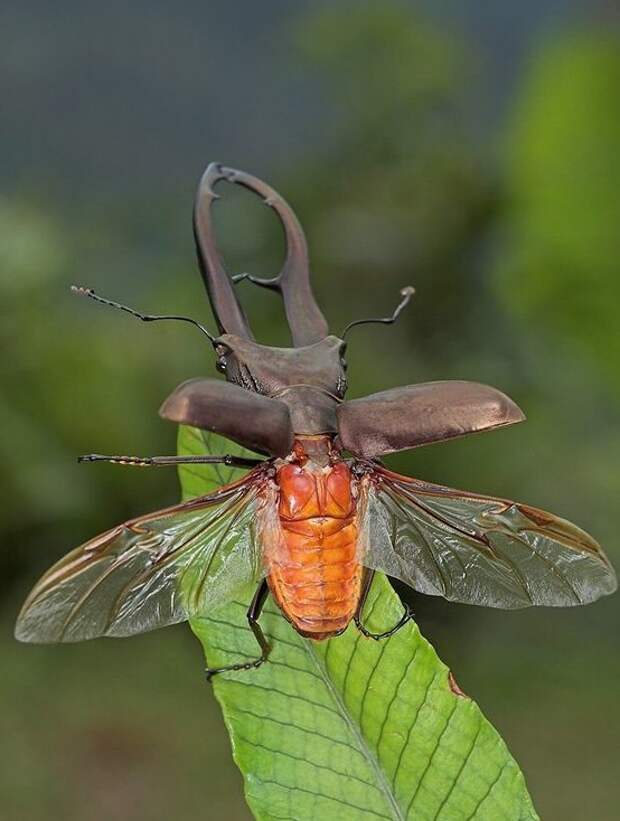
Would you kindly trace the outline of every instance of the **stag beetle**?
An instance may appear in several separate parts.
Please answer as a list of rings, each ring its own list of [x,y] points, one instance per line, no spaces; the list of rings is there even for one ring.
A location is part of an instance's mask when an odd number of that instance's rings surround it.
[[[269,186],[249,174],[212,163],[200,181],[194,212],[194,230],[200,268],[219,330],[217,337],[194,319],[175,315],[150,316],[103,298],[90,289],[76,288],[77,292],[148,321],[179,320],[194,324],[211,340],[217,368],[227,379],[193,379],[178,386],[159,411],[165,419],[217,433],[267,458],[226,455],[148,457],[87,455],[81,461],[150,465],[220,462],[249,469],[242,479],[205,496],[126,522],[79,546],[44,575],[25,602],[17,622],[16,636],[25,641],[74,641],[103,635],[126,636],[212,612],[253,582],[257,588],[247,618],[261,650],[257,658],[207,670],[208,675],[258,667],[271,652],[258,620],[269,591],[294,629],[314,641],[339,635],[353,621],[365,636],[378,640],[388,637],[409,619],[407,609],[396,626],[382,634],[371,634],[362,623],[363,606],[377,569],[421,592],[459,602],[509,609],[534,605],[565,606],[585,604],[616,589],[615,573],[597,542],[573,524],[531,506],[449,488],[393,473],[378,460],[386,454],[520,422],[525,415],[509,397],[490,386],[464,381],[440,381],[394,388],[363,398],[346,401],[346,335],[353,326],[368,322],[394,323],[414,292],[404,287],[401,301],[391,317],[355,321],[339,336],[332,336],[311,289],[307,243],[300,224],[289,205]],[[223,180],[256,193],[278,216],[285,232],[286,254],[280,274],[267,280],[246,274],[228,276],[216,245],[212,220],[215,185]],[[242,278],[281,294],[292,339],[291,348],[269,347],[256,342],[234,287]]]

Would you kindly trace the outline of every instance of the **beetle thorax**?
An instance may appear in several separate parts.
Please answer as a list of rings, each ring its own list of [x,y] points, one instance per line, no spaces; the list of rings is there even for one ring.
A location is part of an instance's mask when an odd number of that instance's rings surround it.
[[[228,380],[252,391],[273,397],[290,387],[303,385],[320,389],[339,399],[343,398],[346,387],[344,354],[345,342],[334,336],[328,336],[315,344],[303,347],[289,348],[270,347],[230,334],[225,334],[216,339],[216,349],[218,356],[218,369],[225,373]]]
[[[218,355],[218,369],[225,373],[227,381],[232,382],[252,392],[279,399],[289,406],[294,433],[302,435],[317,435],[337,432],[335,412],[336,405],[342,400],[346,391],[346,363],[343,356],[346,343],[334,336],[328,336],[313,345],[294,348],[282,348],[266,346],[234,335],[224,334],[216,342],[216,351]]]

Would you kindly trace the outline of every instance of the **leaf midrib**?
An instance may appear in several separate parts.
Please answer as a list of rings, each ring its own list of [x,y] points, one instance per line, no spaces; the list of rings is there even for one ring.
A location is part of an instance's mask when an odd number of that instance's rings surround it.
[[[376,755],[365,739],[358,724],[351,715],[340,693],[332,680],[321,659],[317,656],[316,652],[309,642],[303,642],[303,649],[317,670],[338,711],[355,739],[361,753],[374,773],[379,791],[382,793],[388,805],[392,809],[394,821],[406,821],[406,817],[403,813],[399,805]]]

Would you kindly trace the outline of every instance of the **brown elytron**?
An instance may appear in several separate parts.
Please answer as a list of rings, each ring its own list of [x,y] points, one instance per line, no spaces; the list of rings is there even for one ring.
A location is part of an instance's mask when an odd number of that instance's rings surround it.
[[[330,437],[319,437],[310,441],[316,450],[333,458],[321,460],[309,457],[302,440],[296,440],[294,448],[294,459],[278,468],[276,478],[279,494],[278,506],[279,536],[266,541],[264,548],[264,557],[268,573],[267,579],[270,590],[284,614],[300,634],[318,640],[342,633],[355,615],[361,593],[362,569],[357,556],[358,535],[354,482],[349,466],[331,453]]]

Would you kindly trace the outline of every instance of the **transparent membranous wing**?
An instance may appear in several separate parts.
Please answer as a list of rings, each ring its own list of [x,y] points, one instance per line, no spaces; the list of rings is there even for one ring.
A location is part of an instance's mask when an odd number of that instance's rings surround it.
[[[363,536],[364,564],[399,579],[422,593],[440,596],[452,601],[508,609],[520,608],[534,605],[569,606],[589,603],[616,590],[617,583],[614,571],[599,545],[585,532],[567,521],[535,508],[509,501],[455,490],[409,478],[377,468],[367,481]]]
[[[22,641],[43,642],[71,642],[103,636],[126,636],[147,631],[208,613],[227,602],[248,585],[259,580],[264,575],[256,531],[257,514],[263,502],[260,492],[261,480],[253,473],[247,478],[218,492],[126,522],[89,541],[60,560],[39,581],[24,604],[16,625],[16,637]]]

